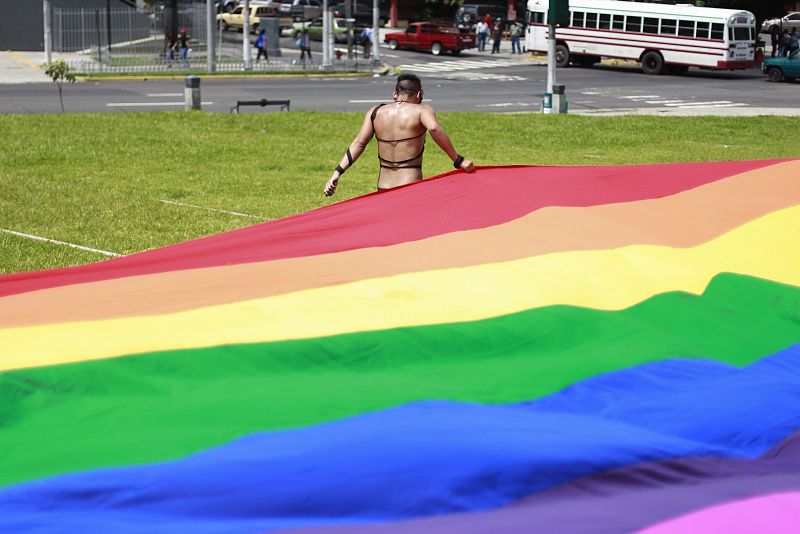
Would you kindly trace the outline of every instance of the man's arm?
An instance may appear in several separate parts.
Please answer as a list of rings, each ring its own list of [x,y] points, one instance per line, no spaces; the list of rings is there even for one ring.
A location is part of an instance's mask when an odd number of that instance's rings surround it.
[[[474,167],[473,162],[460,156],[454,147],[449,137],[437,120],[433,108],[428,105],[421,105],[421,121],[437,144],[459,168],[464,170],[469,173],[474,172]]]
[[[373,136],[374,132],[371,119],[372,108],[366,114],[360,130],[336,168],[333,172],[331,177],[324,187],[324,195],[329,196],[334,194],[340,177],[360,156]]]

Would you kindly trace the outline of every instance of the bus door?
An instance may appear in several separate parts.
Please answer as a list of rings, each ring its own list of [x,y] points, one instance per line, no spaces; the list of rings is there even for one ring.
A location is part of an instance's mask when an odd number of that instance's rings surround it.
[[[536,51],[545,51],[548,49],[547,38],[547,26],[545,25],[546,15],[545,11],[536,9],[528,12],[528,24],[526,30],[526,49]]]

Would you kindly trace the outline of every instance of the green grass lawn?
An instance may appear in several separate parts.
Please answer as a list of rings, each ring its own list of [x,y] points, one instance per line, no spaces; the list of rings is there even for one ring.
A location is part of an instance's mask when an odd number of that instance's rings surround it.
[[[321,189],[361,124],[361,114],[301,112],[229,115],[195,112],[46,115],[0,115],[0,229],[12,230],[121,254],[127,254],[252,224],[256,219],[168,204],[164,200],[244,213],[274,219],[368,193],[375,189],[377,170],[375,143],[371,144],[360,161],[342,179],[337,195],[327,199]],[[447,113],[439,116],[459,151],[479,164],[594,165],[800,157],[800,147],[791,136],[773,136],[770,132],[795,130],[796,119],[775,117],[733,118],[709,117],[600,117]],[[16,236],[0,231],[0,272],[5,273],[80,264],[105,259],[102,255]],[[452,169],[451,162],[429,139],[424,172],[428,177]]]

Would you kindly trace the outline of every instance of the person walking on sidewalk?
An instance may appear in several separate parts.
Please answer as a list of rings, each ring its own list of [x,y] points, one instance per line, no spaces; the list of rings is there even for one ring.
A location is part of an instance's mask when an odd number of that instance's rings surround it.
[[[267,37],[264,29],[262,28],[259,32],[255,45],[255,47],[258,51],[256,61],[259,61],[263,54],[264,59],[268,62],[267,43]]]
[[[188,56],[189,52],[189,40],[186,29],[181,28],[179,32],[178,45],[179,57],[184,68],[188,68],[189,66]]]
[[[493,42],[492,54],[500,53],[500,47],[502,39],[503,29],[502,23],[499,17],[495,21],[492,30],[491,34]]]
[[[523,26],[518,21],[514,21],[510,27],[509,31],[511,38],[512,54],[516,53],[521,54],[520,40],[523,30]]]
[[[299,39],[301,51],[300,60],[305,61],[306,54],[310,62],[312,58],[311,53],[310,37],[307,29],[303,29],[302,33]]]

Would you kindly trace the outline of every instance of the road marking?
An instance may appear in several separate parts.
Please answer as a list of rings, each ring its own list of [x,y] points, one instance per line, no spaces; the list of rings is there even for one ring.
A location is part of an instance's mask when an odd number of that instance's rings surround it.
[[[117,103],[107,103],[106,106],[109,107],[148,107],[153,106],[157,107],[178,106],[184,106],[186,102],[141,102],[137,103],[133,102],[119,102]],[[215,102],[201,102],[201,105],[213,105]]]
[[[597,92],[591,91],[585,91],[587,92],[583,92],[580,94],[587,95],[598,95],[601,93]]]
[[[621,96],[618,98],[625,99],[649,99],[660,98],[660,96],[658,95],[634,95],[630,96]]]
[[[449,60],[437,62],[406,64],[397,65],[400,69],[429,73],[470,70],[475,69],[504,67],[520,65],[524,63],[518,61],[504,60],[493,60],[487,59],[485,60]]]
[[[63,245],[82,250],[113,257],[119,257],[121,254],[88,247],[75,244],[47,238],[6,229],[0,228],[0,231],[13,235],[30,239],[42,241],[55,244]]]
[[[527,102],[518,102],[514,103],[510,102],[503,102],[505,103],[485,104],[478,104],[474,107],[482,108],[493,107],[510,107],[515,106],[526,107],[530,107],[535,105],[538,106],[538,103],[535,104]]]
[[[260,220],[269,220],[269,219],[259,216],[221,209],[213,208],[190,204],[167,200],[159,200],[159,202],[180,206],[206,210],[224,213],[237,216],[259,219]]]
[[[12,51],[6,51],[7,54],[11,56],[15,59],[34,69],[39,70],[40,67],[26,58]]]
[[[651,101],[646,101],[646,103],[651,104],[672,104],[685,102],[682,100],[653,100]]]
[[[670,104],[666,104],[667,107],[687,107],[704,106],[726,104],[734,104],[730,101],[709,101],[707,102],[687,102]]]
[[[684,105],[678,106],[685,109],[696,108],[713,108],[736,107],[748,107],[750,104],[742,103],[722,103],[718,104],[708,104],[688,105]]]
[[[184,96],[184,93],[148,93],[147,96],[150,97],[179,97]]]

